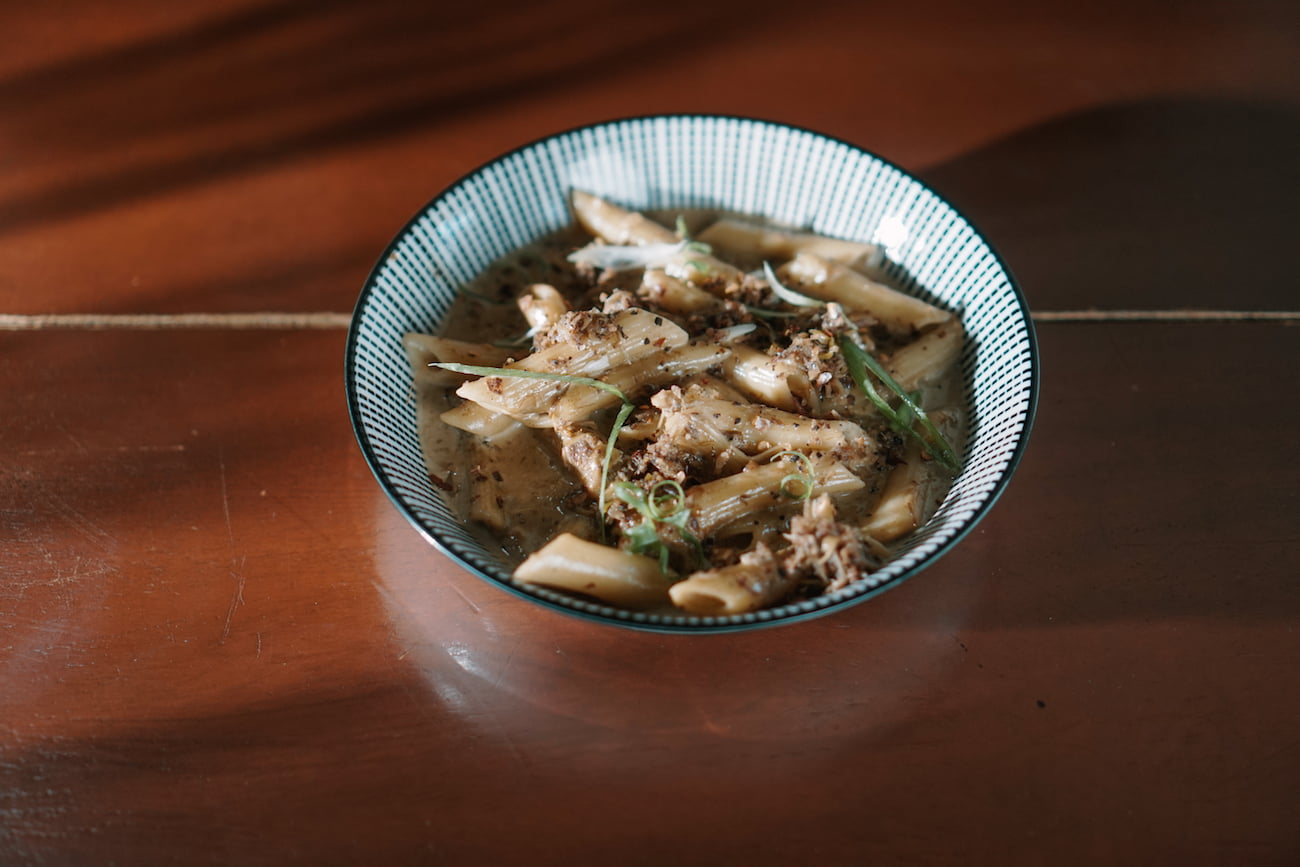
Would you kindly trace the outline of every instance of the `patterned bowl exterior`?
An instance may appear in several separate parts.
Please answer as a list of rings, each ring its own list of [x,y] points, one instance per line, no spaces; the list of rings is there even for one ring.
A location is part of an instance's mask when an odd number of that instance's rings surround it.
[[[534,602],[601,622],[667,632],[716,632],[785,623],[834,611],[861,601],[917,573],[956,544],[990,508],[1007,483],[1023,451],[1038,399],[1037,345],[1028,308],[1009,271],[974,227],[930,189],[892,164],[851,145],[809,131],[760,120],[717,116],[654,116],[597,124],[558,134],[517,149],[476,170],[439,195],[400,232],[371,273],[355,308],[346,351],[346,387],[351,420],[360,446],[380,485],[400,510],[430,542],[472,572]],[[636,209],[716,208],[758,216],[837,237],[878,241],[888,248],[895,285],[960,314],[969,335],[959,362],[972,413],[963,470],[933,519],[902,546],[894,560],[869,579],[824,597],[743,615],[717,617],[648,615],[575,600],[545,589],[514,585],[508,567],[474,540],[450,512],[428,478],[417,437],[411,373],[400,341],[404,331],[435,331],[460,287],[503,254],[571,222],[566,195],[576,187]]]

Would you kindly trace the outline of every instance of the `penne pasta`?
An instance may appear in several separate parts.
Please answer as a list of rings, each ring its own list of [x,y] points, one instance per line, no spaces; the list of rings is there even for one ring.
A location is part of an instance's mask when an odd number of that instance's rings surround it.
[[[730,218],[722,218],[698,234],[699,241],[709,244],[714,251],[734,261],[748,262],[756,265],[769,260],[788,260],[803,252],[845,265],[867,276],[872,276],[884,261],[883,249],[877,244],[836,239],[812,233],[783,230],[759,225]]]
[[[581,539],[569,533],[562,533],[527,558],[515,571],[513,577],[517,582],[576,592],[625,608],[645,608],[668,602],[669,582],[664,578],[656,561],[650,558]]]
[[[519,297],[517,304],[532,330],[537,331],[549,328],[558,323],[565,313],[569,311],[569,304],[555,287],[544,283],[538,283],[530,286],[527,292]]]
[[[663,269],[646,269],[638,294],[644,299],[671,313],[682,314],[699,313],[718,309],[723,304],[719,297],[696,287],[685,281],[669,275]]]
[[[602,381],[617,388],[626,394],[648,387],[663,387],[724,364],[730,356],[730,349],[714,344],[691,344],[652,355],[637,362],[612,369],[601,377]],[[619,403],[618,397],[610,392],[587,388],[573,388],[566,391],[552,405],[550,416],[553,424],[572,422],[588,418],[596,412]]]
[[[686,345],[689,336],[681,328],[665,319],[637,308],[632,308],[602,320],[587,332],[587,341],[577,344],[569,342],[557,343],[503,367],[524,372],[593,378],[601,376],[615,367],[630,364],[661,352],[665,348],[677,348]],[[505,376],[484,376],[458,387],[457,394],[486,408],[507,415],[532,427],[550,427],[553,423],[549,410],[570,387],[589,388],[554,379],[520,378]]]
[[[701,250],[689,248],[673,231],[634,211],[627,210],[589,193],[574,191],[571,198],[572,207],[579,223],[599,239],[611,245],[642,246],[658,245],[678,247],[675,251],[665,250],[663,262],[657,263],[667,275],[692,284],[715,288],[740,282],[744,275],[739,269]]]
[[[693,487],[686,492],[686,499],[691,515],[691,531],[701,538],[724,531],[745,518],[749,512],[775,508],[794,508],[800,501],[785,485],[785,481],[791,474],[791,467],[782,461],[759,466],[751,466],[731,475]],[[861,490],[866,483],[839,463],[823,463],[817,467],[812,497],[824,494],[839,496]]]
[[[908,447],[902,462],[890,474],[875,509],[861,528],[864,533],[882,543],[893,542],[918,529],[934,512],[947,486],[947,480],[935,462],[923,459],[922,450],[916,443]],[[929,414],[934,422],[953,439],[955,439],[956,413],[937,411]]]
[[[795,364],[746,346],[738,346],[733,348],[725,367],[726,379],[746,396],[782,410],[795,411],[810,404],[812,389],[806,372]]]
[[[907,391],[913,391],[925,384],[943,377],[951,368],[960,353],[964,338],[964,331],[960,323],[955,320],[941,324],[922,334],[915,340],[896,351],[886,366],[891,375]]]
[[[621,208],[606,200],[586,192],[576,190],[571,193],[571,205],[579,224],[594,236],[610,244],[620,245],[675,244],[680,240],[674,232],[637,212]]]
[[[802,290],[814,298],[838,303],[847,309],[866,312],[876,319],[891,332],[904,333],[920,331],[927,327],[950,321],[953,315],[919,299],[872,280],[846,266],[809,253],[800,253],[785,266],[784,272],[798,282]]]
[[[441,421],[450,426],[484,439],[491,439],[521,427],[521,423],[507,415],[499,413],[472,402],[466,402],[440,414]]]
[[[659,391],[652,400],[652,404],[661,410],[660,427],[662,436],[687,451],[710,455],[733,449],[750,456],[772,450],[794,450],[812,457],[825,455],[854,467],[868,463],[875,458],[875,444],[857,424],[850,421],[830,419],[814,419],[768,406],[737,402],[715,397],[695,388],[681,389],[675,388]]]
[[[790,577],[782,573],[772,552],[765,544],[743,555],[738,563],[717,569],[699,571],[671,587],[669,595],[673,603],[688,613],[709,616],[742,614],[766,607],[790,592],[794,582]]]
[[[429,366],[433,362],[447,362],[486,366],[500,366],[510,359],[510,350],[487,343],[465,341],[413,332],[403,335],[403,345],[414,374],[415,383],[437,387],[453,386],[465,381],[465,376]]]

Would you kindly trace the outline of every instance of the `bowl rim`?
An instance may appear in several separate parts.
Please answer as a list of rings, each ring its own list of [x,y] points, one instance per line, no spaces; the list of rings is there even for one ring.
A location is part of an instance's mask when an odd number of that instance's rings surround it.
[[[1034,320],[1024,292],[1005,258],[980,227],[929,182],[863,146],[810,128],[755,116],[686,112],[637,114],[579,124],[535,137],[463,172],[424,203],[393,236],[369,270],[351,314],[344,354],[344,385],[350,424],[365,461],[387,498],[426,541],[461,569],[522,599],[585,622],[661,634],[722,634],[804,622],[845,610],[895,588],[943,558],[981,522],[1003,494],[1024,457],[1037,414],[1041,385],[1041,358]],[[740,622],[742,615],[696,616],[700,623],[656,623],[623,618],[582,610],[530,593],[467,562],[422,522],[394,489],[373,448],[362,417],[355,374],[362,315],[392,254],[432,209],[468,181],[515,156],[552,140],[569,137],[590,130],[677,119],[750,123],[816,137],[881,163],[930,195],[965,222],[987,248],[1004,276],[1025,327],[1029,366],[1029,377],[1025,408],[1017,440],[1002,471],[980,503],[951,536],[926,557],[890,579],[836,602],[808,610]]]

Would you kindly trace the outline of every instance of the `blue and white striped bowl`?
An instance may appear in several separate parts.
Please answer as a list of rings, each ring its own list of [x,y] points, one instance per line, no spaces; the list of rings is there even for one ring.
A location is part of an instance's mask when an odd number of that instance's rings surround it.
[[[384,491],[422,535],[469,571],[533,602],[607,623],[661,631],[704,632],[749,628],[809,618],[860,602],[915,574],[949,550],[985,515],[1007,483],[1023,451],[1036,405],[1039,365],[1029,308],[1009,272],[977,230],[930,189],[893,165],[854,146],[809,131],[760,120],[715,116],[657,116],[602,123],[555,135],[517,149],[472,172],[435,198],[399,233],[371,273],[355,309],[346,350],[346,385],[351,419],[361,449]],[[429,480],[418,443],[411,374],[400,337],[407,331],[435,332],[459,288],[503,254],[571,222],[566,196],[576,187],[636,209],[720,209],[748,214],[838,237],[885,243],[898,286],[961,315],[968,335],[960,364],[972,414],[963,470],[934,518],[903,546],[894,560],[868,580],[823,597],[745,615],[718,617],[648,615],[575,600],[549,590],[513,584],[508,566],[480,545],[452,515]]]

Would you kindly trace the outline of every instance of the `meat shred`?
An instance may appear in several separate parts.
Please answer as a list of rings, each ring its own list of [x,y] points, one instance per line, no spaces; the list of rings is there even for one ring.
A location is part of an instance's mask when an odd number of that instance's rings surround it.
[[[555,345],[564,344],[577,346],[589,343],[597,343],[616,339],[618,327],[610,315],[592,310],[574,310],[562,315],[556,323],[534,336],[534,351],[540,351]]]
[[[827,495],[806,503],[804,514],[792,518],[790,530],[785,536],[791,547],[782,552],[782,570],[813,595],[840,589],[880,568],[882,561],[877,550],[880,546],[856,528],[836,520],[834,505]]]

